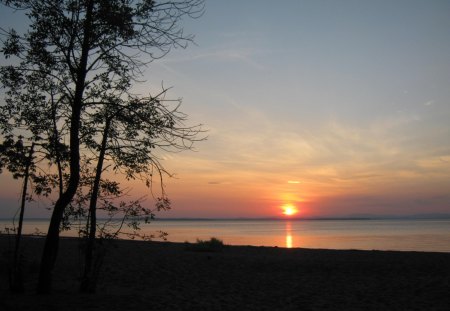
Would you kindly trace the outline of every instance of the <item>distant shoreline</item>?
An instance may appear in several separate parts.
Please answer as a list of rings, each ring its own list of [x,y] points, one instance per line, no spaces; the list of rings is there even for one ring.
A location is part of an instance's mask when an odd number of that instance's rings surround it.
[[[393,215],[379,216],[374,215],[362,216],[334,217],[220,217],[216,218],[204,217],[158,217],[151,221],[263,221],[265,220],[270,221],[306,221],[310,220],[319,221],[329,221],[340,220],[338,221],[355,220],[361,221],[368,220],[433,220],[450,219],[450,214],[416,214],[418,215],[398,216]],[[25,221],[46,221],[50,219],[45,217],[37,217],[33,218],[26,218]],[[10,221],[14,218],[8,218],[2,217],[0,221]],[[99,220],[106,220],[107,218],[100,217]]]

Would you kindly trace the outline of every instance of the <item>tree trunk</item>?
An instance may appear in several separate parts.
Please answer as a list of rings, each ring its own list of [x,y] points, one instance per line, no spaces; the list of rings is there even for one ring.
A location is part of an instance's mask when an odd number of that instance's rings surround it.
[[[90,225],[85,254],[85,265],[83,275],[80,286],[80,292],[91,293],[96,291],[96,281],[94,277],[96,271],[93,271],[93,261],[95,245],[96,229],[96,209],[102,172],[103,170],[103,165],[106,149],[107,140],[111,121],[111,118],[107,118],[104,129],[99,157],[96,169],[96,174],[94,179],[90,201],[89,212]]]
[[[41,261],[37,291],[40,294],[47,294],[51,292],[52,272],[57,256],[59,245],[60,222],[61,223],[65,208],[69,205],[75,194],[78,187],[80,176],[80,145],[79,134],[81,113],[83,102],[83,96],[87,71],[87,65],[90,47],[90,33],[92,22],[92,14],[94,1],[92,0],[87,2],[86,11],[86,17],[83,32],[83,41],[80,61],[77,73],[75,91],[72,107],[70,130],[70,176],[66,190],[58,199],[55,204],[50,223],[45,243]]]
[[[63,174],[61,162],[60,146],[58,132],[56,116],[56,107],[53,96],[52,94],[52,111],[53,133],[53,137],[52,137],[54,145],[56,150],[55,151],[56,161],[58,173],[59,192],[59,196],[62,196],[64,188],[63,185]]]
[[[52,275],[52,271],[56,260],[59,247],[59,234],[60,225],[63,215],[65,209],[72,199],[76,191],[78,183],[76,180],[69,182],[68,190],[57,200],[52,215],[48,231],[46,238],[43,252],[40,267],[37,291],[40,294],[47,294],[51,292]]]
[[[25,170],[24,182],[22,191],[20,211],[19,218],[19,223],[17,232],[16,237],[14,254],[13,263],[13,267],[10,284],[10,288],[12,292],[23,292],[24,290],[22,272],[22,266],[20,252],[20,245],[22,234],[23,222],[25,207],[29,175],[29,170],[32,162],[32,158],[34,150],[34,143],[32,143],[27,160]]]

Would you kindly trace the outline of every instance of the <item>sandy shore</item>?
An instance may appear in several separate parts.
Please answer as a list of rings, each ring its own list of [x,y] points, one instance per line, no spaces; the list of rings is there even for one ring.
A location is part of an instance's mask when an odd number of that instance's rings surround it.
[[[0,311],[27,310],[185,310],[450,310],[450,253],[393,252],[371,251],[346,251],[234,246],[224,248],[218,252],[203,252],[188,250],[185,244],[132,241],[119,241],[110,247],[96,294],[81,294],[77,292],[80,263],[79,242],[74,239],[63,239],[54,276],[54,293],[48,296],[39,296],[34,293],[43,238],[28,238],[24,241],[26,293],[21,295],[11,295],[8,290],[6,259],[4,255],[8,248],[8,239],[0,236],[1,261]]]

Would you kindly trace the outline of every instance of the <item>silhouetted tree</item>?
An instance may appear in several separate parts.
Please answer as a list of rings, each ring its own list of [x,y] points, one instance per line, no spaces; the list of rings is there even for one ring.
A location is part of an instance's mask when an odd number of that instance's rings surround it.
[[[16,292],[21,292],[24,290],[22,270],[21,253],[20,245],[22,236],[23,221],[24,217],[26,200],[27,200],[28,182],[35,169],[33,161],[34,144],[33,143],[29,149],[24,145],[22,139],[15,141],[8,137],[0,146],[0,173],[3,167],[5,167],[10,171],[15,179],[22,178],[23,182],[21,197],[21,203],[19,209],[18,227],[14,228],[16,232],[16,236],[9,281],[11,291]]]
[[[184,16],[197,17],[203,13],[203,0],[156,1],[150,0],[66,0],[56,1],[34,0],[0,0],[2,4],[17,9],[25,10],[30,20],[30,28],[23,37],[12,30],[3,30],[3,56],[12,59],[11,64],[0,69],[0,80],[7,90],[6,102],[0,117],[2,135],[11,135],[14,131],[25,129],[30,133],[30,141],[41,140],[44,132],[49,145],[54,144],[52,161],[61,164],[59,142],[66,136],[69,145],[67,183],[63,185],[62,168],[58,176],[63,189],[55,202],[45,243],[39,275],[38,292],[47,294],[51,289],[51,275],[58,251],[59,232],[64,213],[77,191],[80,180],[80,145],[85,144],[91,148],[89,140],[96,142],[98,132],[95,126],[111,118],[104,112],[115,111],[111,107],[127,106],[139,102],[130,92],[130,88],[146,64],[167,54],[172,47],[186,47],[193,37],[185,34],[179,24]],[[145,145],[143,150],[131,144],[132,148],[114,148],[119,164],[126,163],[133,170],[124,169],[125,174],[129,177],[140,173],[140,162],[143,156],[139,151],[151,150],[152,144]],[[132,136],[137,130],[130,125],[137,121],[142,124],[145,120],[138,118],[130,118],[125,114],[123,118],[124,129]],[[116,129],[111,127],[107,134]]]
[[[116,98],[113,104],[109,103],[105,104],[106,109],[93,114],[90,126],[89,134],[84,136],[83,140],[95,156],[96,166],[90,193],[88,215],[88,225],[86,229],[88,238],[86,247],[85,266],[81,287],[82,291],[95,291],[95,284],[90,284],[97,222],[96,207],[100,190],[105,161],[111,163],[115,172],[123,172],[128,179],[141,178],[150,189],[155,175],[161,178],[164,173],[168,174],[153,151],[157,148],[167,151],[177,151],[190,149],[194,141],[203,139],[197,135],[203,131],[199,126],[185,126],[186,115],[177,110],[182,102],[178,100],[165,100],[167,90],[163,89],[156,97],[138,98],[129,96],[124,100]],[[116,208],[115,211],[121,210],[124,221],[131,216],[135,219],[142,217],[146,223],[154,215],[151,209],[143,208],[138,200],[128,204],[120,203],[120,208]],[[171,208],[165,193],[162,181],[160,179],[161,195],[156,198],[156,210]],[[113,195],[120,196],[121,192],[118,187],[106,188]],[[137,229],[136,222],[132,222],[134,229]]]

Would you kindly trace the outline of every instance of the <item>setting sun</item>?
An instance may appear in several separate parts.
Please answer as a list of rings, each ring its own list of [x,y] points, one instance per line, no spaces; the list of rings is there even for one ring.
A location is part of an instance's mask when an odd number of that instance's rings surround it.
[[[287,204],[282,206],[283,212],[284,215],[289,216],[295,215],[298,211],[297,211],[296,207],[291,204]]]

